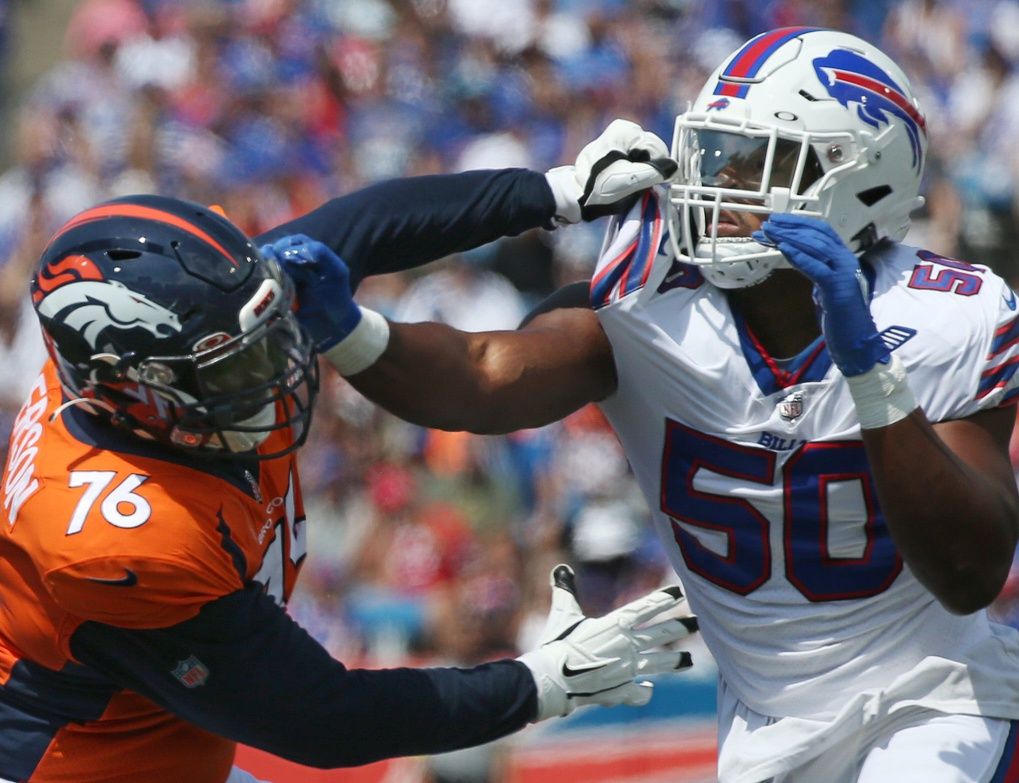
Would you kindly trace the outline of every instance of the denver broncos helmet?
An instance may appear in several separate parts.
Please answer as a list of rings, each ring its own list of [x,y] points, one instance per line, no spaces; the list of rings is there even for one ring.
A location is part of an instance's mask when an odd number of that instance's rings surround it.
[[[275,261],[264,259],[244,233],[215,210],[174,198],[143,194],[109,201],[79,213],[58,230],[42,254],[32,281],[32,297],[49,351],[68,397],[140,437],[196,453],[219,457],[241,453],[269,459],[295,449],[306,438],[318,382],[314,347],[293,316],[294,287]],[[276,431],[291,431],[278,448],[257,448]]]
[[[796,212],[825,219],[853,251],[861,254],[882,239],[901,240],[909,229],[910,213],[924,203],[918,193],[926,157],[927,137],[925,121],[905,73],[886,55],[867,41],[839,31],[791,26],[757,35],[728,56],[709,78],[689,110],[677,117],[672,152],[680,167],[670,186],[670,236],[678,260],[697,265],[708,281],[722,288],[746,287],[764,280],[775,268],[789,266],[779,251],[725,230],[726,213]]]

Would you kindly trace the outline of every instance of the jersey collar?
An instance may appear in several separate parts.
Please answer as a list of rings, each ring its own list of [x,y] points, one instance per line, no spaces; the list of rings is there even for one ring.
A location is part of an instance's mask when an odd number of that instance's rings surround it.
[[[822,334],[792,358],[779,359],[770,355],[751,330],[739,310],[730,306],[743,355],[759,388],[767,396],[799,384],[821,381],[832,367],[832,361]],[[868,302],[873,296],[876,274],[872,265],[864,258],[860,263],[868,289]]]

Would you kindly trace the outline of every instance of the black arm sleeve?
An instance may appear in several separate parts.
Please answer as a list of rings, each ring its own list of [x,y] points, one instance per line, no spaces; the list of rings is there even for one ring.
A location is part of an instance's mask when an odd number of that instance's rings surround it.
[[[73,656],[109,676],[121,686],[140,693],[171,712],[207,730],[306,765],[327,768],[359,765],[394,756],[430,754],[483,743],[522,728],[537,712],[537,691],[528,668],[517,661],[500,661],[468,669],[438,668],[423,669],[349,670],[333,658],[269,598],[254,587],[224,597],[205,606],[197,617],[167,629],[132,630],[86,621],[71,637]],[[187,668],[192,657],[208,669],[204,682],[187,688],[173,671]]]
[[[459,251],[471,249],[503,236],[513,236],[533,227],[549,227],[555,208],[554,198],[543,174],[523,169],[473,171],[450,175],[433,175],[387,181],[332,200],[309,213],[254,238],[257,245],[272,242],[288,234],[305,234],[329,246],[346,262],[351,271],[351,285],[354,290],[364,277],[412,268]]]
[[[574,308],[591,309],[589,288],[590,284],[586,281],[577,281],[563,286],[538,303],[524,318],[517,328],[524,327],[539,315],[558,309]]]

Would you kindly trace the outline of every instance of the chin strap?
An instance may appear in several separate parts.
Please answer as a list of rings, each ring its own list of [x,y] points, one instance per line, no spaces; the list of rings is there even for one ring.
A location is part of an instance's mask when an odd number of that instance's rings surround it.
[[[105,401],[93,398],[79,397],[67,401],[58,406],[53,412],[50,417],[51,422],[55,421],[60,414],[69,407],[76,406],[94,406],[102,408],[114,415],[117,413],[115,408]],[[95,411],[87,411],[94,415]]]

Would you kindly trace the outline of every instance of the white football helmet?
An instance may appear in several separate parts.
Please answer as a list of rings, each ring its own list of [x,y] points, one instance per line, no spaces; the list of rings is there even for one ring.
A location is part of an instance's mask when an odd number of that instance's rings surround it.
[[[774,30],[753,38],[728,57],[710,77],[689,111],[677,117],[672,152],[680,167],[670,187],[670,237],[678,260],[697,265],[708,281],[721,288],[743,288],[761,282],[776,268],[789,266],[780,252],[740,234],[738,213],[797,212],[824,218],[854,252],[863,253],[881,239],[901,240],[909,229],[910,213],[924,203],[918,192],[927,150],[926,124],[904,72],[876,47],[852,35],[825,29],[797,27]]]

